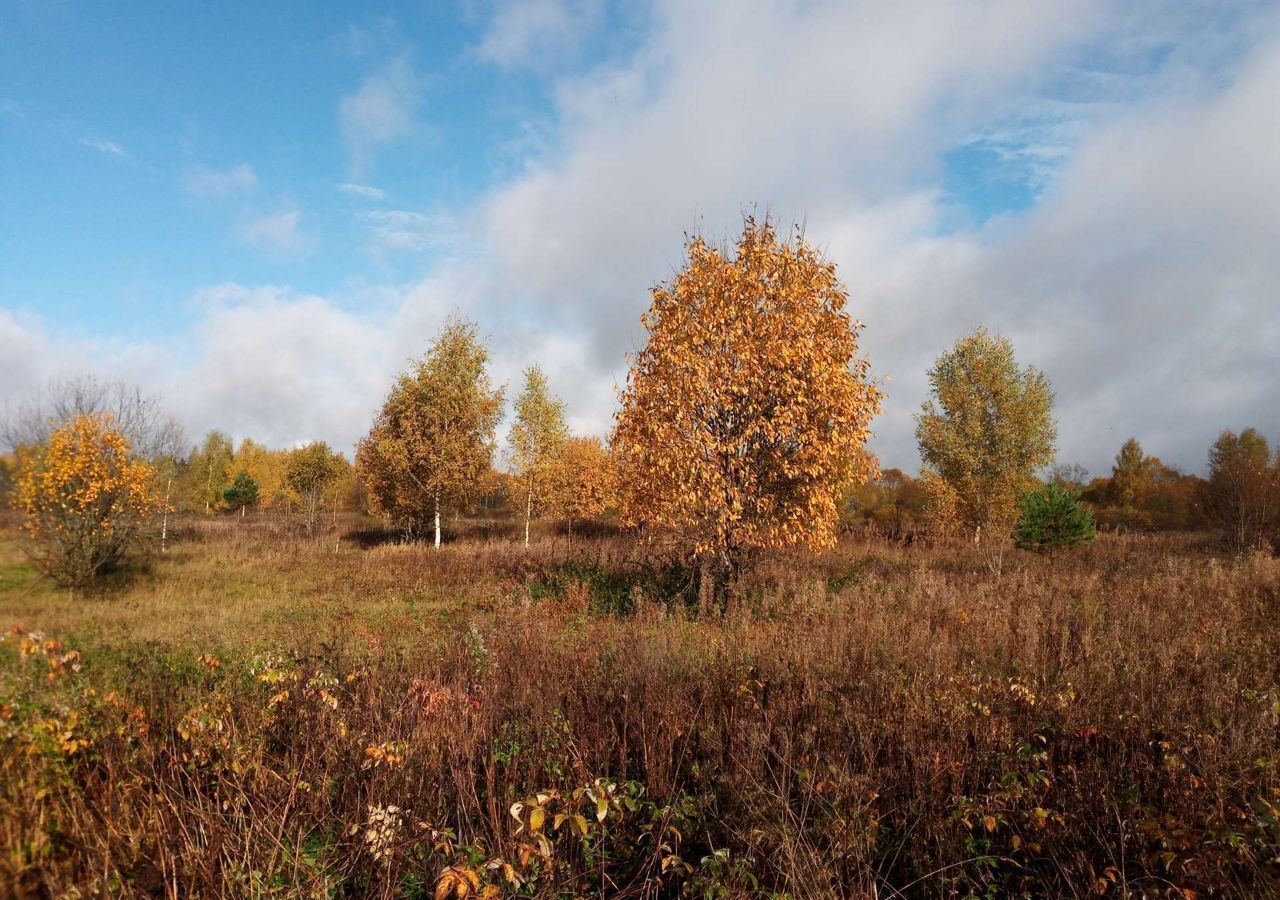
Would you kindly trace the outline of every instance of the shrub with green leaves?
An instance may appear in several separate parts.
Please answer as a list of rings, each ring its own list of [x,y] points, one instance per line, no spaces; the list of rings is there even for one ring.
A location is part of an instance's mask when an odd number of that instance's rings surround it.
[[[1091,544],[1097,539],[1093,512],[1079,500],[1079,493],[1051,483],[1037,490],[1024,493],[1019,500],[1020,517],[1016,529],[1016,543],[1019,548],[1052,555],[1074,546]]]

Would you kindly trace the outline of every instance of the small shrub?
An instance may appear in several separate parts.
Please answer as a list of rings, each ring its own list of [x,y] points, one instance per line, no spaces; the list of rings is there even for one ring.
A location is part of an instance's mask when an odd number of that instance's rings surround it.
[[[162,505],[153,494],[155,468],[134,456],[127,438],[114,427],[110,415],[83,415],[76,417],[53,431],[45,445],[25,454],[18,486],[19,507],[26,516],[27,551],[41,571],[66,585],[83,586],[117,563],[131,550],[136,548],[145,529]]]

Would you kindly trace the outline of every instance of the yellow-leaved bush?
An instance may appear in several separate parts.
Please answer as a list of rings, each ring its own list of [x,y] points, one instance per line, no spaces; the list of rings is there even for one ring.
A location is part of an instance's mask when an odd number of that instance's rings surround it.
[[[733,254],[723,253],[696,236],[687,243],[688,262],[669,284],[656,286],[645,322],[649,342],[633,360],[613,437],[620,480],[620,513],[624,524],[659,529],[678,535],[703,565],[703,603],[709,564],[732,582],[745,550],[802,545],[818,548],[835,543],[840,495],[849,483],[872,476],[876,460],[862,452],[873,416],[879,411],[882,392],[868,377],[869,363],[858,356],[857,324],[845,310],[847,296],[833,265],[798,236],[782,242],[771,225],[748,218]]]
[[[46,444],[22,451],[17,490],[18,507],[25,515],[25,546],[32,559],[44,573],[66,584],[82,585],[121,560],[137,543],[163,504],[154,493],[155,468],[133,455],[127,437],[115,427],[110,414],[78,415],[52,431]]]

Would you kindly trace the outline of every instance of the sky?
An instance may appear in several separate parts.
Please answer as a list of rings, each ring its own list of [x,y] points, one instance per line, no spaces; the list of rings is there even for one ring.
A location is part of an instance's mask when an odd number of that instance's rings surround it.
[[[194,441],[211,428],[285,448],[319,438],[347,452],[365,432],[396,374],[421,354],[451,312],[476,320],[493,353],[493,378],[515,393],[525,366],[541,365],[579,433],[607,434],[652,287],[678,270],[687,233],[732,239],[748,212],[795,224],[838,264],[872,369],[887,395],[871,444],[885,466],[917,469],[914,424],[934,358],[979,324],[1012,339],[1020,362],[1044,370],[1055,387],[1060,459],[1103,475],[1129,435],[1168,463],[1199,472],[1218,431],[1253,426],[1280,440],[1280,3],[1221,0],[837,0],[628,0],[457,0],[388,4],[215,3],[199,4],[0,0],[0,405],[18,402],[55,378],[89,374],[136,383],[160,397]]]

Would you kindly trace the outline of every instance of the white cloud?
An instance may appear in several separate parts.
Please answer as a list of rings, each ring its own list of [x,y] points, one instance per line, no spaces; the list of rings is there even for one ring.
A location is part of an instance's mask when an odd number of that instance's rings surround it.
[[[243,241],[252,245],[279,252],[296,252],[305,248],[306,242],[300,228],[301,212],[297,210],[288,210],[255,218],[243,223],[237,227],[236,234]]]
[[[200,166],[191,168],[182,177],[182,187],[185,192],[194,197],[209,199],[225,197],[252,192],[257,187],[257,177],[253,168],[247,163],[242,163],[225,170],[221,170]]]
[[[651,282],[667,277],[680,260],[679,234],[700,227],[716,238],[734,230],[743,206],[806,220],[808,235],[831,252],[851,290],[853,313],[868,323],[862,339],[878,374],[892,377],[876,444],[890,464],[914,465],[913,413],[925,396],[925,371],[939,352],[978,323],[1012,334],[1024,360],[1047,368],[1058,390],[1063,454],[1100,471],[1130,430],[1171,461],[1197,469],[1216,430],[1251,419],[1280,437],[1278,414],[1227,385],[1280,386],[1261,360],[1278,325],[1271,288],[1280,277],[1262,243],[1276,234],[1275,205],[1257,186],[1276,183],[1272,105],[1266,106],[1263,68],[1247,68],[1226,93],[1210,90],[1235,71],[1169,50],[1169,71],[1144,72],[1118,90],[1104,82],[1060,100],[1054,90],[1096,58],[1122,70],[1151,64],[1146,34],[1157,22],[1163,39],[1199,45],[1206,23],[1189,20],[1175,37],[1164,29],[1165,4],[1146,4],[1146,19],[1101,3],[863,3],[759,4],[748,17],[723,4],[676,4],[659,6],[659,25],[651,40],[628,63],[559,82],[560,148],[490,195],[487,208],[494,307],[528,307],[559,327],[584,329],[602,379],[643,339],[637,324]],[[937,187],[940,157],[977,134],[1045,195],[1038,210],[948,235],[948,200]],[[1175,394],[1159,388],[1183,371],[1195,379]],[[1184,110],[1168,123],[1170,97],[1185,98]],[[596,402],[571,385],[574,409]],[[1269,34],[1252,19],[1249,34]],[[1264,42],[1259,57],[1279,52]]]
[[[373,186],[348,182],[335,185],[335,190],[346,195],[374,201],[382,201],[387,199],[389,194],[384,190]]]
[[[250,436],[276,446],[291,446],[314,439],[326,440],[346,453],[367,429],[378,398],[384,394],[395,372],[390,333],[325,297],[296,293],[287,288],[270,286],[253,288],[230,284],[197,295],[196,302],[202,313],[193,331],[201,354],[182,376],[185,414],[194,433],[218,426],[240,437]]]
[[[423,82],[414,72],[405,56],[399,56],[392,59],[378,71],[366,77],[355,92],[340,99],[338,111],[339,126],[351,160],[352,181],[358,181],[372,169],[375,153],[381,147],[411,134],[415,127],[415,116],[421,101]]]
[[[106,140],[95,138],[83,138],[79,140],[80,144],[95,150],[103,154],[116,156],[122,158],[127,158],[128,155],[122,145],[114,141]]]
[[[761,3],[747,16],[733,3],[682,4],[659,3],[654,34],[631,60],[559,82],[557,93],[562,129],[555,153],[532,161],[520,176],[491,194],[483,211],[490,254],[491,314],[514,307],[557,328],[585,333],[593,368],[610,387],[625,376],[623,357],[644,340],[638,321],[653,283],[669,276],[680,262],[682,234],[700,228],[716,239],[737,229],[743,208],[808,221],[810,237],[829,247],[834,233],[857,231],[873,264],[908,269],[917,255],[958,251],[914,244],[937,229],[935,201],[919,186],[935,175],[939,151],[986,116],[995,100],[1026,93],[1064,61],[1074,42],[1096,25],[1093,4],[989,2],[979,7],[946,3]],[[866,274],[842,264],[854,297],[854,314],[864,315]],[[586,377],[568,386],[571,409],[600,402]],[[909,343],[938,350],[939,333],[933,329],[909,336]],[[896,346],[876,346],[878,373],[893,362]],[[914,455],[910,446],[896,439],[889,455]]]
[[[176,359],[172,397],[181,397],[193,431],[221,425],[280,444],[320,436],[343,448],[362,433],[393,377],[456,309],[478,320],[492,343],[496,379],[515,385],[524,366],[539,362],[567,401],[576,427],[604,431],[625,372],[624,354],[644,340],[639,321],[651,286],[681,264],[681,234],[697,227],[716,238],[733,233],[744,207],[805,220],[808,235],[837,261],[877,376],[891,377],[875,444],[887,465],[913,466],[912,414],[925,396],[927,366],[959,336],[980,323],[1013,337],[1021,360],[1045,368],[1057,388],[1062,457],[1101,472],[1130,433],[1167,461],[1198,470],[1218,429],[1252,424],[1280,439],[1277,368],[1280,207],[1267,187],[1280,182],[1280,109],[1270,95],[1280,75],[1278,14],[1221,19],[1214,10],[1155,0],[1135,4],[1026,0],[763,3],[744,16],[737,3],[662,0],[636,53],[586,74],[557,80],[553,139],[530,145],[517,175],[453,217],[403,210],[368,211],[359,218],[386,250],[446,246],[445,258],[420,283],[346,299],[235,285],[201,294],[192,340],[202,349],[195,365]],[[939,160],[965,142],[980,142],[1039,192],[1033,209],[954,231]],[[412,131],[419,84],[402,60],[368,79],[340,111],[353,164]],[[1,377],[23,382],[46,370],[32,356],[73,357],[40,345],[42,331],[0,318]],[[298,245],[301,217],[287,211],[241,227],[242,238],[266,245]],[[353,173],[342,192],[379,201]]]
[[[49,377],[50,362],[56,369],[55,351],[50,344],[41,322],[23,322],[11,311],[0,307],[0,393],[10,399],[16,399],[32,392]]]
[[[504,0],[496,8],[489,26],[475,52],[479,58],[503,66],[531,65],[542,68],[563,63],[566,55],[572,55],[586,36],[596,29],[602,21],[603,0]]]
[[[358,219],[373,233],[376,249],[391,251],[419,251],[446,248],[457,240],[458,225],[450,216],[442,214],[429,214],[408,210],[377,210],[362,213]]]

